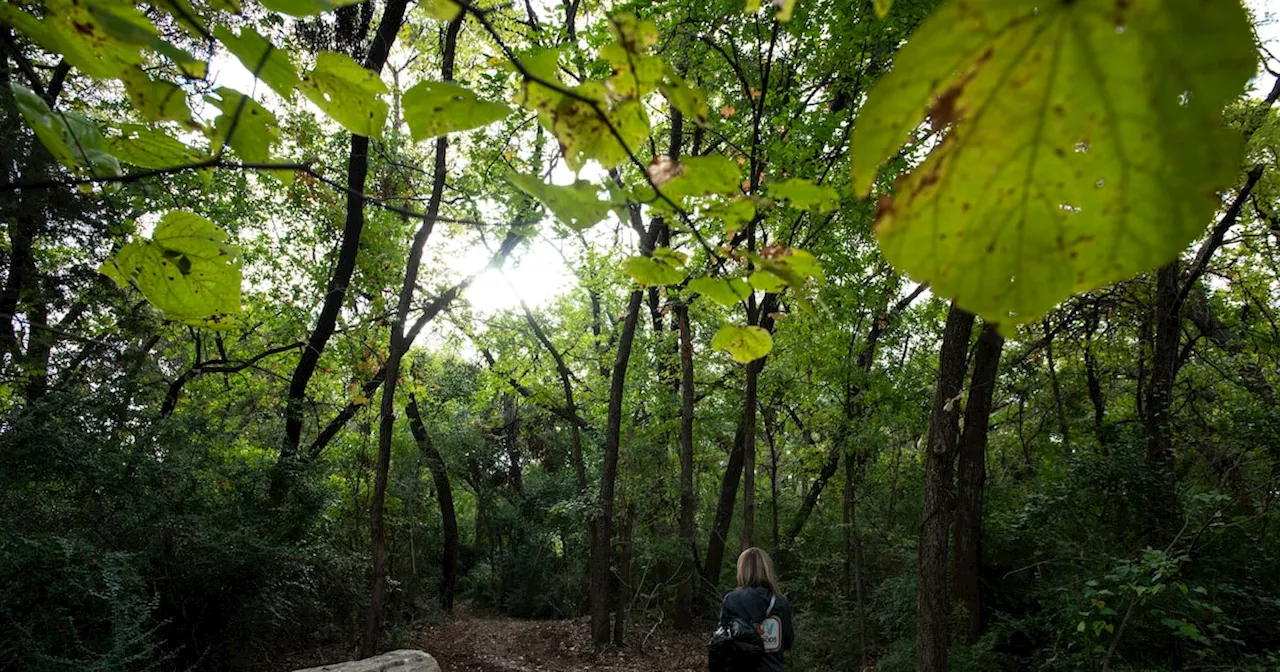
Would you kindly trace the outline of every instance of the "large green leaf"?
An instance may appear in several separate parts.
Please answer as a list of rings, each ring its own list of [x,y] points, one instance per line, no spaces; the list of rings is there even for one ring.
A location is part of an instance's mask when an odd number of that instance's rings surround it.
[[[10,84],[16,106],[41,143],[57,161],[72,170],[87,168],[90,174],[100,177],[120,175],[119,163],[104,147],[103,139],[96,125],[85,117],[73,112],[53,112],[43,99],[28,89],[17,84]]]
[[[503,118],[510,113],[510,108],[500,103],[479,100],[474,92],[450,82],[422,81],[403,94],[404,119],[409,126],[413,139],[419,141],[440,135],[480,127]]]
[[[315,67],[302,78],[299,88],[314,104],[353,134],[380,138],[389,106],[381,97],[388,90],[378,75],[362,66],[346,54],[326,51],[317,55]]]
[[[669,103],[685,117],[700,126],[706,126],[709,120],[709,113],[705,95],[699,88],[688,82],[672,69],[667,67],[663,81],[659,85],[660,90]]]
[[[1043,314],[1063,298],[1165,263],[1202,232],[1219,202],[1214,192],[1229,186],[1237,168],[1238,142],[1221,129],[1220,111],[1254,72],[1253,43],[1244,9],[1234,0],[1083,0],[1045,3],[1037,0],[950,0],[931,15],[899,53],[892,72],[874,86],[853,133],[853,180],[859,193],[870,191],[877,165],[893,155],[927,111],[934,128],[946,133],[923,164],[897,184],[893,198],[882,194],[876,230],[887,259],[919,281],[931,282],[933,291],[992,321],[1027,321]]]
[[[655,257],[633,256],[624,261],[623,267],[626,272],[641,285],[648,286],[678,284],[684,277],[684,273],[665,259]]]
[[[130,68],[122,77],[125,87],[135,108],[151,122],[169,121],[192,122],[192,116],[186,100],[186,92],[174,83],[151,78],[140,68]]]
[[[182,321],[205,321],[222,315],[239,312],[241,275],[237,248],[227,243],[227,234],[207,219],[189,212],[174,211],[165,215],[157,225],[152,238],[131,241],[99,269],[122,287],[133,284],[151,304],[163,312],[168,319]]]
[[[769,185],[768,190],[771,198],[787,200],[790,205],[798,209],[816,209],[824,212],[834,209],[839,194],[829,186],[816,184],[808,180],[793,178],[785,181]]]
[[[11,24],[45,49],[63,56],[71,66],[92,77],[103,79],[113,79],[121,76],[129,69],[142,63],[144,59],[139,42],[119,40],[112,34],[122,29],[116,24],[110,31],[102,22],[101,3],[87,2],[80,0],[45,0],[45,17],[39,20],[8,2],[0,3],[0,21]],[[154,31],[149,22],[133,7],[121,4],[112,6],[108,15],[145,32],[144,25]]]
[[[704,277],[692,280],[687,287],[692,291],[701,294],[726,307],[732,307],[740,301],[751,295],[752,291],[751,287],[746,281],[739,278],[718,278]]]
[[[107,138],[108,151],[119,160],[138,167],[152,169],[160,169],[191,164],[206,158],[202,153],[192,148],[160,131],[140,125],[129,124],[118,127],[121,136]]]
[[[575,230],[585,230],[607,217],[612,205],[611,201],[599,199],[598,194],[600,187],[585,180],[577,180],[574,184],[566,186],[550,185],[533,176],[512,173],[507,175],[507,179],[518,188],[536,199],[553,212],[561,222]]]
[[[728,351],[734,360],[740,363],[745,364],[768,355],[772,348],[772,337],[768,331],[758,326],[748,326],[744,327],[731,324],[726,324],[720,328],[711,342],[714,349]]]
[[[689,197],[696,197],[718,195],[731,195],[739,193],[739,186],[741,179],[741,171],[735,162],[721,155],[713,154],[705,156],[687,156],[680,159],[677,176],[660,185],[661,192],[676,201]]]
[[[278,139],[279,131],[276,117],[256,101],[232,89],[221,87],[216,91],[218,97],[207,97],[208,101],[222,111],[214,121],[214,144],[212,151],[216,151],[224,143],[230,146],[241,160],[248,163],[259,163],[268,161],[272,147]]]
[[[363,0],[259,0],[266,9],[298,17],[311,16],[330,11],[346,5],[355,4]]]
[[[221,26],[216,26],[213,30],[214,35],[241,63],[244,67],[278,94],[286,99],[290,98],[298,83],[298,77],[295,65],[287,52],[277,49],[264,37],[249,27],[242,28],[238,36]]]

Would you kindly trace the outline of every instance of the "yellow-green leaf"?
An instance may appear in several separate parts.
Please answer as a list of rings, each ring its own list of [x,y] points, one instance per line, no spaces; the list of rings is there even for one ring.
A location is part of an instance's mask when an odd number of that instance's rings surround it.
[[[451,21],[459,17],[463,13],[463,8],[457,3],[450,0],[427,0],[419,5],[430,18],[440,21]]]
[[[122,77],[126,89],[135,108],[152,122],[169,121],[192,122],[191,113],[187,103],[185,91],[171,82],[151,78],[140,68],[131,68]]]
[[[511,109],[501,103],[479,100],[474,92],[450,82],[422,81],[403,95],[404,118],[409,126],[413,139],[419,141],[448,133],[480,127],[506,117]]]
[[[660,90],[669,103],[685,117],[693,121],[700,126],[706,126],[709,120],[709,113],[705,95],[701,90],[678,75],[674,70],[667,68],[664,79],[659,85]]]
[[[119,127],[122,136],[107,138],[108,151],[119,160],[141,168],[160,169],[191,164],[207,158],[200,152],[171,137],[164,133],[141,125],[127,124]]]
[[[86,167],[91,175],[102,177],[120,175],[119,162],[104,149],[102,136],[95,124],[78,113],[52,111],[41,97],[26,88],[15,83],[10,85],[17,108],[38,139],[54,158],[72,171]]]
[[[601,187],[584,180],[577,180],[574,184],[566,186],[550,185],[533,176],[512,173],[507,175],[507,179],[515,186],[539,201],[556,215],[559,220],[571,228],[579,231],[587,229],[606,218],[613,204],[607,200],[600,200],[597,195]]]
[[[363,67],[347,54],[326,51],[318,54],[315,67],[302,78],[299,88],[314,104],[353,134],[380,138],[389,106],[381,97],[388,89],[377,74]]]
[[[768,331],[758,326],[748,326],[744,327],[731,324],[726,324],[719,329],[712,341],[713,349],[728,351],[732,358],[739,363],[746,364],[769,354],[772,348],[772,338]]]
[[[134,240],[105,262],[99,270],[122,287],[132,283],[150,303],[172,320],[205,323],[219,316],[239,312],[241,274],[237,248],[227,243],[227,234],[207,219],[189,212],[171,211],[160,220],[151,239]]]
[[[631,256],[624,262],[623,269],[638,283],[644,286],[670,285],[679,283],[685,276],[682,271],[660,259],[642,256]]]
[[[216,92],[218,97],[206,97],[208,101],[222,111],[214,121],[212,151],[216,152],[224,143],[230,146],[241,160],[247,163],[260,163],[269,160],[272,146],[278,141],[279,131],[276,117],[256,101],[232,89],[221,87]]]
[[[214,26],[213,34],[241,63],[245,68],[286,100],[290,98],[298,82],[297,70],[288,53],[276,48],[264,37],[249,27],[242,28],[238,36],[221,26]]]
[[[739,196],[713,205],[704,210],[707,216],[721,219],[725,224],[726,235],[731,236],[741,229],[755,217],[756,211],[755,201],[751,197]]]
[[[796,2],[798,0],[782,0],[776,16],[779,22],[787,22],[791,20]]]
[[[1238,168],[1239,142],[1221,128],[1220,111],[1254,73],[1253,42],[1244,9],[1234,0],[1194,2],[1167,0],[1043,2],[1036,0],[947,0],[909,39],[890,72],[873,87],[853,133],[853,182],[860,194],[869,192],[879,164],[893,155],[925,114],[944,136],[923,164],[897,184],[895,196],[882,195],[876,230],[885,257],[902,271],[987,320],[1023,322],[1037,318],[1067,296],[1164,264],[1204,231],[1219,203],[1216,192],[1230,185]]]
[[[892,5],[892,0],[873,0],[873,4],[874,10],[878,18],[883,18],[890,12]]]
[[[715,278],[705,277],[692,280],[688,286],[689,290],[705,296],[725,307],[732,307],[742,300],[751,295],[752,289],[748,282],[739,278]]]

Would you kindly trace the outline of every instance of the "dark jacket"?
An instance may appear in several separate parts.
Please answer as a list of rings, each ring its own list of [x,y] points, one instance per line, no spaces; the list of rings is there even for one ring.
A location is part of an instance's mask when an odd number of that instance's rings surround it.
[[[720,622],[724,623],[730,616],[736,616],[756,625],[764,620],[771,596],[769,589],[762,587],[748,587],[736,590],[726,595],[722,603]],[[784,672],[784,652],[792,647],[794,637],[791,606],[784,596],[777,595],[770,615],[778,616],[781,622],[781,651],[765,653],[759,670],[743,672]]]

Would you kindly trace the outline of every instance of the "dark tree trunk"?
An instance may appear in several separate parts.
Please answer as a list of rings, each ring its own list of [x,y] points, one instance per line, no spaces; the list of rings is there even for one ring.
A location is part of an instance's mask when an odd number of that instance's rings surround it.
[[[406,415],[410,423],[410,429],[430,469],[435,486],[442,520],[443,536],[443,551],[441,561],[442,574],[441,581],[441,606],[447,612],[452,612],[456,585],[456,572],[459,544],[459,533],[452,488],[445,463],[442,456],[431,440],[421,416],[416,399],[412,394],[406,407]]]
[[[615,606],[615,616],[612,640],[613,647],[622,648],[625,644],[625,636],[631,597],[635,591],[632,585],[634,511],[629,505],[623,514],[618,562],[618,575],[616,579],[616,589],[614,594]]]
[[[1180,272],[1178,263],[1174,261],[1157,270],[1155,306],[1155,337],[1153,342],[1151,373],[1147,391],[1144,422],[1147,434],[1147,460],[1151,467],[1168,472],[1173,466],[1171,418],[1172,395],[1181,329],[1181,321],[1177,309]]]
[[[509,394],[504,394],[502,398],[503,416],[503,427],[502,442],[505,450],[508,463],[508,478],[513,490],[518,494],[523,493],[523,473],[518,441],[520,428],[520,421],[514,397]]]
[[[967,350],[974,319],[973,315],[952,304],[948,314],[940,351],[938,375],[924,459],[923,505],[918,552],[918,573],[916,635],[916,659],[918,672],[943,672],[947,669],[948,571],[947,559],[952,500],[952,487],[960,394],[966,367]]]
[[[590,607],[592,642],[597,647],[607,646],[610,639],[609,606],[610,567],[612,557],[613,507],[621,434],[622,408],[627,370],[644,294],[641,290],[632,290],[618,345],[618,350],[610,377],[610,390],[598,506],[598,515],[594,528],[594,541],[591,560]]]
[[[680,471],[680,500],[679,529],[683,558],[680,569],[681,574],[677,588],[675,622],[677,629],[690,630],[694,623],[693,582],[697,569],[695,560],[694,521],[696,503],[694,499],[693,450],[694,412],[694,372],[692,340],[687,304],[677,301],[673,307],[679,335],[681,373],[680,386],[681,395],[679,449]]]
[[[743,468],[742,519],[740,525],[740,551],[754,545],[755,503],[756,447],[757,402],[759,374],[764,364],[764,357],[746,365],[745,390],[743,400]]]
[[[300,443],[306,390],[318,364],[320,357],[336,327],[338,315],[345,302],[347,290],[354,272],[364,223],[364,190],[368,173],[369,138],[352,134],[348,161],[347,182],[348,194],[346,216],[338,258],[333,273],[328,283],[320,315],[292,376],[286,403],[286,437],[280,453],[279,466],[286,471],[296,456]],[[381,72],[404,19],[408,0],[389,0],[363,66],[377,74]],[[287,480],[287,474],[278,474],[273,481],[273,500],[280,496]]]
[[[743,429],[740,422],[729,456],[721,486],[714,520],[703,565],[704,574],[703,578],[708,590],[713,593],[718,589],[724,555],[738,489],[743,469],[742,437]]]
[[[1059,431],[1063,438],[1063,446],[1066,451],[1070,452],[1070,437],[1066,414],[1060,385],[1057,374],[1053,351],[1053,333],[1050,327],[1049,318],[1047,317],[1042,321],[1045,334],[1045,344],[1046,358],[1054,400]],[[982,333],[986,333],[986,327]]]
[[[1093,351],[1093,338],[1099,327],[1099,307],[1095,300],[1086,319],[1084,359],[1088,392],[1094,413],[1094,429],[1099,442],[1105,444],[1103,433],[1103,424],[1105,413],[1105,400],[1098,372],[1098,366]]]
[[[981,542],[983,515],[983,493],[986,475],[985,464],[988,428],[999,361],[1004,340],[992,323],[985,323],[977,342],[972,375],[959,445],[957,491],[954,533],[953,586],[956,600],[964,607],[963,641],[967,644],[976,643],[981,633],[979,577],[981,562]]]
[[[409,346],[405,328],[415,290],[423,251],[439,209],[445,184],[447,137],[441,136],[436,140],[433,185],[425,218],[412,240],[395,316],[390,331],[390,340],[381,400],[381,416],[374,486],[370,504],[372,575],[372,586],[369,615],[361,652],[362,657],[370,657],[377,652],[385,614],[385,598],[389,567],[389,553],[387,548],[384,515],[385,500],[388,483],[395,415],[395,398],[402,359]],[[442,45],[442,80],[452,81],[455,44],[462,22],[460,17],[449,23]],[[390,16],[393,8],[389,4],[379,30],[378,40],[387,39],[387,47],[395,36],[385,37],[383,31],[393,19],[397,29],[403,18],[403,4],[398,8],[398,16]],[[370,58],[379,48],[379,42],[375,41]],[[290,437],[291,446],[297,447],[296,437]]]

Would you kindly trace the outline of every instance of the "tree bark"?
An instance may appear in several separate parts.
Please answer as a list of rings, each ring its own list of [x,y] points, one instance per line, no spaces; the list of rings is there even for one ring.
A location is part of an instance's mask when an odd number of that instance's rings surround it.
[[[953,304],[949,310],[940,351],[937,385],[930,420],[924,465],[922,521],[918,549],[918,572],[916,634],[916,661],[918,672],[944,672],[947,668],[948,572],[947,559],[952,500],[953,461],[957,435],[959,399],[966,367],[967,352],[974,316]]]
[[[703,565],[703,579],[708,589],[714,592],[718,589],[727,538],[737,497],[737,492],[743,469],[743,459],[742,442],[743,426],[739,423],[723,477],[715,515]]]
[[[679,341],[681,372],[680,387],[681,395],[679,449],[680,471],[680,500],[679,529],[683,558],[680,570],[681,574],[677,588],[675,615],[675,626],[681,630],[690,630],[694,625],[693,582],[697,569],[695,560],[694,521],[696,503],[694,499],[693,451],[694,405],[695,401],[693,351],[687,304],[678,300],[673,307],[679,334]]]
[[[1057,374],[1052,346],[1053,340],[1053,333],[1050,327],[1049,319],[1047,316],[1042,322],[1045,335],[1045,341],[1046,360],[1050,376],[1051,387],[1053,394],[1059,431],[1063,438],[1063,446],[1066,451],[1070,453],[1070,436],[1061,389]],[[982,334],[986,334],[987,330],[985,326]],[[969,419],[966,415],[966,424]]]
[[[303,420],[303,405],[308,384],[316,369],[321,355],[335,329],[338,315],[345,301],[347,290],[354,272],[361,234],[365,222],[364,209],[365,198],[363,193],[368,175],[368,138],[352,134],[348,161],[347,182],[348,192],[346,217],[338,259],[328,284],[320,315],[292,376],[286,402],[286,435],[280,456],[280,467],[287,468],[295,458],[300,443]],[[381,72],[405,15],[408,0],[389,0],[363,66],[377,74]],[[282,484],[278,482],[272,486],[278,489]]]
[[[743,400],[743,470],[742,519],[740,525],[740,551],[754,545],[756,453],[756,438],[758,383],[759,375],[766,358],[761,358],[746,364],[745,388]]]
[[[447,612],[452,612],[454,602],[456,583],[456,572],[459,544],[459,532],[451,484],[443,457],[431,440],[421,416],[416,398],[411,393],[406,409],[406,415],[409,420],[411,431],[430,469],[437,494],[437,499],[441,515],[443,534],[443,551],[441,561],[441,606]]]
[[[629,505],[624,512],[622,521],[618,573],[616,580],[614,625],[612,639],[612,645],[617,648],[624,648],[626,640],[626,627],[631,597],[634,592],[632,581],[634,511]]]
[[[372,657],[377,651],[385,614],[385,595],[389,564],[389,556],[386,544],[384,509],[389,474],[395,415],[395,398],[402,359],[409,346],[405,328],[416,287],[424,247],[432,231],[442,198],[446,175],[447,136],[440,136],[436,142],[432,192],[429,198],[426,214],[411,244],[395,316],[390,329],[390,340],[381,400],[378,454],[375,469],[375,480],[370,503],[370,528],[373,578],[369,615],[360,657]],[[453,79],[454,56],[457,38],[463,20],[461,16],[449,23],[443,36],[442,55],[442,79],[449,82]],[[378,48],[376,41],[371,56]],[[384,14],[383,27],[388,19]]]
[[[993,323],[985,323],[977,342],[972,374],[959,444],[957,491],[954,533],[953,584],[956,599],[964,608],[963,642],[967,644],[975,644],[981,634],[979,575],[981,566],[981,541],[983,517],[983,494],[986,475],[985,464],[988,429],[999,361],[1004,340]]]
[[[597,519],[592,550],[589,594],[592,642],[598,648],[608,645],[610,638],[609,615],[609,590],[612,553],[612,519],[621,434],[622,408],[626,377],[630,356],[644,295],[643,291],[637,289],[631,292],[626,315],[618,342],[618,349],[610,378],[610,389]]]
[[[1144,422],[1147,434],[1147,462],[1154,468],[1168,472],[1173,466],[1170,411],[1181,327],[1181,321],[1177,310],[1180,272],[1178,262],[1174,261],[1157,270],[1155,306],[1155,334],[1152,349],[1152,363],[1146,398]]]

